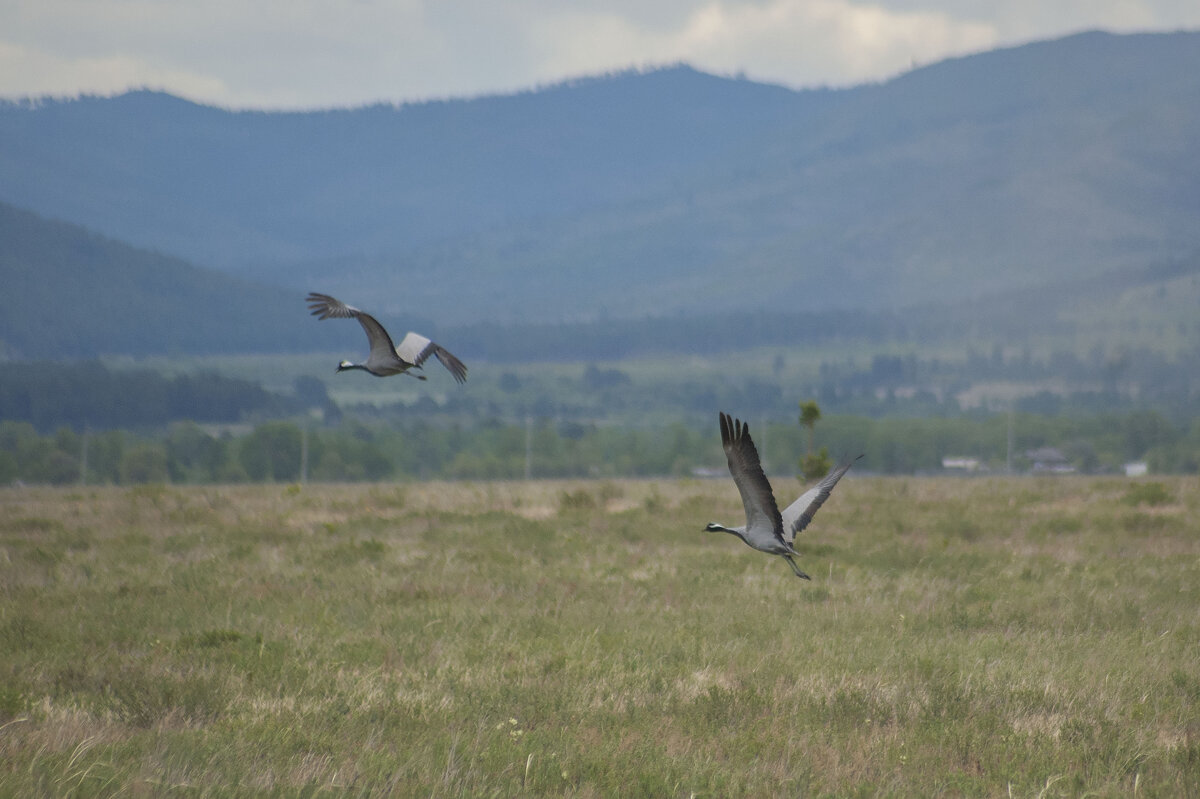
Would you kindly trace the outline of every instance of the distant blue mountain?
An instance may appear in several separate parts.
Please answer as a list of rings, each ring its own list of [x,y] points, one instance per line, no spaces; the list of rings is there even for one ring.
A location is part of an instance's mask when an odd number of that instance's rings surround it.
[[[317,287],[384,311],[426,314],[450,325],[489,320],[555,320],[737,309],[897,308],[923,302],[950,303],[1189,256],[1200,246],[1200,33],[1117,35],[1090,33],[936,63],[883,83],[840,90],[800,91],[704,74],[686,66],[615,74],[507,96],[300,113],[232,112],[153,93],[0,103],[0,200],[147,248],[297,291]]]

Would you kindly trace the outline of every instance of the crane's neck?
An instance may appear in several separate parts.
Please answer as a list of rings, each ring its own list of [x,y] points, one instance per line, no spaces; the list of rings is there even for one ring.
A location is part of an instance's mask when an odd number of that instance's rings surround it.
[[[715,522],[711,522],[706,526],[705,530],[711,532],[723,532],[735,535],[744,541],[745,539],[744,532],[744,528],[730,528]]]

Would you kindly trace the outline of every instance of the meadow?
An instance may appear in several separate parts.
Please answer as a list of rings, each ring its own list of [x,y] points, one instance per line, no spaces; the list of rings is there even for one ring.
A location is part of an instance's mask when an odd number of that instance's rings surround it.
[[[5,796],[910,796],[1200,796],[1200,482],[1195,478],[876,478],[850,474],[797,543],[810,583],[796,579],[783,561],[751,550],[729,535],[700,532],[708,520],[741,523],[741,503],[730,480],[597,481],[0,489],[0,795]],[[798,492],[794,478],[775,478],[778,494]]]

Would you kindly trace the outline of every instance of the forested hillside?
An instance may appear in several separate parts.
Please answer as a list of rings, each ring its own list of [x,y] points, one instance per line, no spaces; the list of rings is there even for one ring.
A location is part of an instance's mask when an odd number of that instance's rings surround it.
[[[1087,279],[1059,279],[1038,287],[988,295],[965,303],[927,303],[896,309],[841,308],[815,311],[779,310],[738,316],[735,336],[719,314],[668,312],[631,319],[612,316],[585,321],[479,320],[445,326],[419,313],[388,314],[380,312],[395,302],[377,290],[345,297],[376,313],[397,332],[400,324],[437,337],[463,357],[490,362],[608,360],[669,353],[719,355],[757,347],[818,347],[856,341],[865,349],[889,346],[934,346],[947,342],[975,348],[1040,346],[1078,352],[1082,350],[1149,349],[1170,356],[1200,343],[1200,256],[1116,270]],[[366,345],[358,325],[343,322],[315,323],[304,310],[302,291],[266,286],[124,244],[70,224],[50,221],[0,202],[0,281],[14,301],[0,318],[0,358],[57,359],[123,354],[132,356],[337,351],[354,357]],[[325,289],[339,279],[335,270],[330,276],[313,275],[303,289]]]
[[[234,423],[297,413],[328,402],[320,382],[300,381],[298,385],[311,387],[296,396],[284,396],[264,390],[260,384],[209,373],[167,377],[154,370],[144,369],[114,371],[96,361],[60,363],[9,363],[0,373],[0,419],[26,422],[43,431],[68,426],[78,430],[119,428],[153,430],[175,421]]]
[[[91,357],[103,354],[146,354],[297,351],[318,348],[325,340],[313,325],[306,324],[302,293],[249,282],[219,271],[194,266],[176,258],[136,248],[71,224],[44,219],[0,202],[0,282],[6,302],[0,321],[0,357],[25,359]]]

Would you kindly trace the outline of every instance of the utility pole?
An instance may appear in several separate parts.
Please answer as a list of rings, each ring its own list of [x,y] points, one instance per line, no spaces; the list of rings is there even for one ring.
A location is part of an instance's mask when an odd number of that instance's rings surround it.
[[[307,483],[308,457],[308,429],[306,425],[301,428],[302,435],[301,448],[300,481],[302,485]]]
[[[81,440],[80,471],[80,479],[79,481],[81,485],[86,485],[87,480],[88,458],[88,428],[85,426],[82,433]]]
[[[1008,412],[1007,429],[1006,464],[1006,472],[1011,475],[1013,472],[1013,463],[1012,459],[1013,449],[1014,427],[1014,414],[1011,405]]]
[[[527,482],[531,479],[532,451],[532,417],[528,414],[525,418],[525,450],[524,473],[524,478]]]

